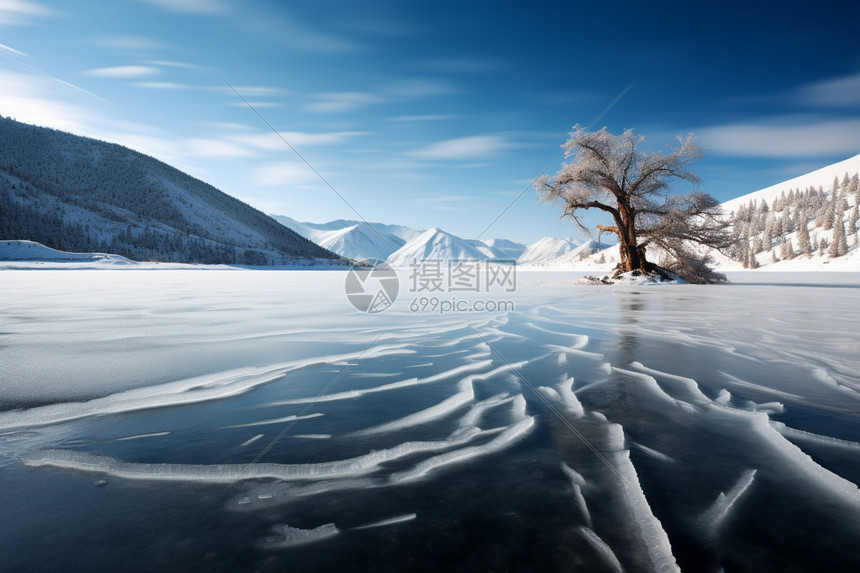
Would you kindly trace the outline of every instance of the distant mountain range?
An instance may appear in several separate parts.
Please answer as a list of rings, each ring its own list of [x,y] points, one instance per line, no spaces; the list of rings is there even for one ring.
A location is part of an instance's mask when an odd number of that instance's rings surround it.
[[[432,259],[445,260],[476,259],[480,260],[513,261],[523,264],[541,264],[558,258],[584,246],[571,239],[543,238],[535,243],[527,245],[504,239],[479,240],[462,238],[438,228],[422,231],[403,226],[350,220],[338,220],[325,223],[314,223],[300,222],[286,216],[272,214],[273,218],[320,245],[350,259],[369,261],[384,261],[395,267],[406,267],[416,261]]]
[[[273,220],[265,214],[203,182],[153,158],[118,145],[0,118],[0,239],[32,240],[62,251],[114,253],[136,260],[260,265],[283,264],[300,259],[341,259],[337,255]]]

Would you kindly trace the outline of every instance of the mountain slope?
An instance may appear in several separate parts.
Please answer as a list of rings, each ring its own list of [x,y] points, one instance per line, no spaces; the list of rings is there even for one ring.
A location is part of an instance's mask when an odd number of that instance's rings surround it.
[[[477,259],[482,260],[487,258],[487,256],[463,239],[436,228],[431,228],[409,242],[388,257],[387,262],[394,267],[407,267],[416,261],[427,260],[458,260]]]
[[[569,239],[560,239],[549,237],[545,237],[535,242],[530,244],[517,260],[518,264],[522,265],[546,263],[555,260],[577,248],[579,244]]]
[[[289,217],[278,215],[271,215],[273,219],[286,226],[319,245],[342,256],[357,260],[384,260],[409,240],[419,236],[421,232],[404,226],[375,223],[367,223],[363,221],[337,220],[321,224],[296,221]]]
[[[524,244],[505,239],[497,239],[484,240],[485,244],[498,254],[498,258],[509,260],[516,260],[524,253],[527,248]]]
[[[63,251],[116,253],[132,259],[211,263],[280,264],[288,260],[338,257],[271,219],[263,213],[209,185],[155,159],[121,146],[1,118],[0,123],[0,239],[23,239],[36,241]]]
[[[717,253],[712,253],[722,269],[729,270],[741,268],[779,270],[860,270],[860,248],[858,244],[858,224],[860,197],[860,155],[853,157],[786,181],[723,203],[723,211],[731,221],[736,243],[727,256]]]
[[[790,190],[804,190],[811,186],[815,188],[822,187],[826,190],[832,188],[833,178],[838,177],[841,182],[845,174],[852,175],[860,171],[860,154],[842,161],[826,166],[808,173],[739,197],[729,200],[721,204],[724,212],[729,213],[736,210],[739,206],[747,204],[753,200],[761,201],[766,200],[770,205],[784,190],[787,194]]]

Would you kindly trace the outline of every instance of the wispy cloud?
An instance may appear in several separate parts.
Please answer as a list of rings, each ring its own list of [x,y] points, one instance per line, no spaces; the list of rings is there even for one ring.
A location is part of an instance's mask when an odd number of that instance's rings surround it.
[[[152,66],[136,65],[126,65],[122,66],[118,66],[92,69],[85,72],[88,75],[96,77],[121,79],[134,78],[140,78],[156,74],[159,72],[158,68]]]
[[[417,197],[414,200],[418,202],[429,203],[461,202],[474,199],[474,197],[460,194],[431,193],[433,192]]]
[[[493,157],[506,150],[513,148],[515,144],[505,137],[500,135],[480,135],[452,139],[436,142],[410,152],[409,155],[423,159],[438,160],[466,160],[470,161]]]
[[[149,53],[165,49],[167,46],[163,41],[153,38],[145,36],[125,34],[107,34],[96,37],[94,42],[98,45],[129,53]]]
[[[315,113],[337,113],[355,110],[361,107],[378,102],[381,99],[375,94],[367,92],[338,92],[336,93],[328,93],[318,94],[315,101],[309,103],[304,107],[307,111]]]
[[[300,147],[324,146],[341,144],[353,138],[365,134],[361,132],[340,132],[314,133],[287,131],[281,131],[280,135],[291,144]],[[277,151],[286,149],[284,142],[274,133],[261,133],[250,133],[231,136],[231,139],[244,145],[262,150]]]
[[[147,3],[172,12],[191,14],[219,14],[227,11],[228,5],[221,0],[183,0],[179,1],[173,0],[142,0]]]
[[[401,99],[417,99],[434,97],[456,93],[460,90],[449,82],[442,80],[431,78],[416,78],[402,80],[386,86],[381,89],[379,95],[384,98]]]
[[[425,63],[425,67],[432,70],[450,73],[474,74],[494,72],[502,68],[501,64],[497,62],[481,59],[460,57],[462,58],[446,58],[429,60]]]
[[[191,155],[211,158],[228,157],[249,157],[255,154],[246,146],[233,142],[220,139],[195,138],[184,141],[190,151]]]
[[[275,187],[287,185],[304,186],[320,182],[318,178],[305,164],[298,162],[278,162],[263,165],[253,170],[252,175],[253,182],[261,186],[270,187]]]
[[[436,97],[458,92],[457,88],[448,82],[432,78],[413,78],[400,80],[389,84],[383,85],[371,91],[355,92],[334,92],[317,94],[313,96],[314,100],[305,106],[306,111],[317,113],[337,113],[350,111],[373,104],[388,103]]]
[[[236,91],[244,97],[276,97],[285,94],[287,90],[278,87],[258,85],[239,85],[234,87],[219,86],[218,89],[232,97],[235,97]]]
[[[236,24],[255,36],[273,44],[280,45],[296,51],[306,52],[337,53],[355,52],[365,50],[365,45],[342,34],[329,33],[320,29],[319,24],[328,20],[319,19],[312,25],[290,12],[288,4],[284,3],[273,3],[266,9],[236,11],[231,16]],[[174,0],[163,0],[168,3]],[[256,7],[261,8],[258,2]]]
[[[390,118],[390,121],[403,122],[439,121],[455,119],[458,116],[451,114],[430,114],[426,115],[418,115],[398,116]]]
[[[828,108],[860,108],[860,73],[852,75],[844,76],[818,82],[803,86],[795,90],[791,96],[794,101],[800,104]]]
[[[695,130],[702,146],[722,155],[765,158],[802,158],[857,154],[860,150],[860,119],[828,120],[812,120],[806,116],[790,116],[773,119],[708,127]]]
[[[183,69],[188,70],[209,70],[206,66],[186,62],[163,60],[153,60],[145,62],[148,65],[163,67]]]
[[[29,23],[34,19],[40,17],[55,15],[55,11],[40,4],[26,0],[0,0],[0,25],[20,25]]]
[[[188,89],[192,86],[185,84],[183,84],[172,82],[137,82],[133,85],[149,89],[170,90],[181,90]]]

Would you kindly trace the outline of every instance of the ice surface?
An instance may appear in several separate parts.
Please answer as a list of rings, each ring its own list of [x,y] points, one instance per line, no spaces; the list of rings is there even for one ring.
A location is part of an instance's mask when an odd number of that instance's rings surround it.
[[[673,458],[670,457],[665,454],[654,449],[641,444],[634,442],[630,443],[639,450],[651,457],[658,460],[665,462],[674,462]]]
[[[134,435],[120,438],[117,439],[117,441],[123,441],[139,439],[143,438],[158,437],[168,435],[172,432],[166,431],[161,432],[155,432],[143,434]]]
[[[272,528],[273,535],[262,540],[260,544],[263,548],[270,549],[282,549],[300,546],[321,541],[337,535],[339,531],[333,523],[329,523],[312,529],[302,529],[296,528],[286,525],[277,525]]]
[[[753,483],[757,470],[750,470],[743,473],[729,491],[725,493],[720,493],[715,501],[709,509],[703,514],[702,518],[708,528],[711,535],[716,535],[729,515],[733,507],[738,501],[747,491]]]
[[[654,516],[649,503],[642,489],[637,472],[630,459],[629,450],[623,448],[625,440],[623,429],[619,424],[609,424],[608,444],[616,446],[616,451],[608,456],[608,460],[612,463],[619,476],[623,479],[622,491],[627,508],[631,515],[632,525],[636,528],[639,538],[643,541],[647,551],[649,562],[654,569],[660,571],[680,571],[673,554],[670,541],[660,521]]]
[[[77,486],[107,475],[111,485],[91,501],[100,508],[98,524],[79,527],[82,537],[119,524],[119,513],[104,509],[132,491],[171,490],[145,481],[185,482],[180,499],[230,485],[235,491],[206,511],[241,511],[250,524],[282,519],[294,526],[271,535],[273,547],[315,538],[319,523],[382,525],[420,513],[404,532],[422,534],[475,515],[499,527],[470,533],[468,551],[483,559],[498,554],[499,546],[526,555],[525,538],[583,553],[571,558],[586,569],[613,568],[610,554],[629,570],[719,568],[722,560],[757,571],[823,539],[853,565],[860,500],[852,454],[860,452],[857,341],[856,284],[798,286],[742,284],[720,287],[576,288],[568,281],[521,273],[515,312],[425,316],[396,305],[380,315],[358,314],[343,297],[343,273],[301,274],[234,271],[128,272],[99,270],[98,274],[8,271],[0,281],[0,359],[4,378],[0,388],[0,463],[7,492],[28,491],[25,520],[15,496],[7,493],[0,506],[9,547],[26,547],[25,540],[63,537],[52,524],[76,512]],[[393,530],[377,532],[381,568],[392,568],[386,559],[415,550]],[[322,415],[300,423],[306,431],[273,443],[258,433],[308,414]],[[601,461],[510,369],[520,371],[604,457]],[[735,547],[738,532],[763,541],[753,555]],[[240,526],[232,550],[242,554],[260,538],[242,539]],[[767,508],[763,500],[783,495],[799,503]],[[345,535],[330,545],[347,554],[355,536]],[[160,509],[180,515],[201,510],[180,500],[178,508]],[[134,488],[113,488],[120,480],[140,480]],[[142,516],[157,516],[149,507],[135,507]],[[175,524],[170,539],[187,535]],[[314,548],[303,553],[312,569]],[[88,479],[50,468],[86,473]],[[262,451],[262,463],[246,464]],[[266,568],[250,557],[249,568]],[[142,496],[157,506],[160,496]]]
[[[396,431],[430,422],[449,415],[474,400],[474,389],[470,378],[466,378],[458,384],[459,392],[436,405],[396,420],[356,432],[355,435],[362,436]]]
[[[465,373],[479,371],[492,364],[492,360],[484,360],[466,364],[420,379],[412,378],[369,388],[341,392],[329,393],[316,397],[311,397],[283,400],[272,402],[265,405],[276,406],[335,401],[358,398],[370,394],[401,389],[424,384],[428,384],[456,377]],[[502,370],[498,367],[494,372]]]
[[[586,481],[581,475],[562,461],[561,466],[562,470],[571,482],[577,506],[578,506],[588,527],[592,527],[592,518],[585,499],[582,492],[582,487],[586,485]]]
[[[336,479],[366,475],[376,472],[381,464],[418,453],[438,451],[466,443],[481,432],[475,428],[470,431],[459,431],[446,440],[431,442],[405,442],[395,447],[376,451],[357,457],[338,461],[300,464],[255,463],[251,464],[181,464],[124,462],[110,457],[69,450],[44,450],[26,454],[22,459],[25,464],[32,467],[52,467],[105,474],[127,479],[138,480],[210,483],[233,483],[240,480],[272,478],[284,481],[303,480]],[[501,435],[488,444],[476,447],[474,455],[481,455],[498,451],[529,431],[532,425],[522,429],[522,423]],[[523,422],[534,422],[530,419]]]
[[[392,475],[392,482],[407,482],[419,479],[436,470],[451,465],[471,461],[476,458],[498,452],[512,445],[526,436],[533,430],[535,423],[535,416],[526,418],[510,427],[486,444],[459,449],[448,453],[437,455],[417,464],[413,469]]]
[[[238,428],[252,427],[264,425],[278,424],[315,418],[325,415],[321,413],[311,413],[313,414],[301,415],[292,415],[280,418],[263,420],[241,424],[222,426],[223,429]]]
[[[484,413],[488,410],[513,401],[514,397],[508,397],[508,392],[504,392],[495,395],[487,399],[474,403],[470,409],[459,421],[461,427],[477,426],[481,420]]]
[[[790,438],[833,448],[856,451],[860,452],[860,443],[853,441],[840,439],[792,428],[781,422],[771,421],[771,426],[784,436]]]
[[[253,443],[258,440],[264,436],[264,434],[258,434],[253,437],[240,444],[240,447],[245,447]]]
[[[417,518],[417,514],[411,513],[382,520],[365,525],[352,528],[354,530],[361,530],[388,526],[411,521]]]
[[[609,569],[617,573],[623,573],[624,569],[610,546],[603,541],[590,527],[580,527],[578,530],[589,544],[596,550]]]

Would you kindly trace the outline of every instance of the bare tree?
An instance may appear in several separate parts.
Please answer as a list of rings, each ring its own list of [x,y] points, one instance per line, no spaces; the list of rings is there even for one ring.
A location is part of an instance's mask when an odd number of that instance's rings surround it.
[[[718,282],[725,278],[709,269],[710,258],[700,246],[724,250],[733,244],[728,219],[721,216],[718,202],[708,194],[696,191],[683,195],[670,195],[669,182],[674,179],[696,183],[700,180],[687,166],[701,155],[690,136],[680,140],[680,146],[667,154],[643,152],[640,147],[644,137],[628,130],[616,137],[604,128],[596,132],[589,132],[577,124],[564,146],[566,158],[574,158],[555,175],[540,177],[535,185],[545,202],[559,203],[563,212],[561,217],[571,219],[584,230],[589,231],[580,219],[587,210],[598,210],[610,215],[615,225],[597,225],[598,230],[617,234],[621,260],[615,274],[637,271],[646,274],[664,274],[661,268],[646,259],[646,248],[658,247],[669,257],[665,267],[692,282]]]

